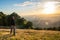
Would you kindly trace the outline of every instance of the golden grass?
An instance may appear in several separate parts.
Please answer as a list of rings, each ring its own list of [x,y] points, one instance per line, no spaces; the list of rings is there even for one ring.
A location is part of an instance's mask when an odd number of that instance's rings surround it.
[[[12,36],[8,37],[10,36],[6,34],[9,34],[9,31],[11,30],[7,29],[0,29],[0,40],[3,40],[1,39],[6,40],[60,40],[60,31],[54,31],[42,30],[38,30],[26,29],[17,29],[16,32],[16,36]]]

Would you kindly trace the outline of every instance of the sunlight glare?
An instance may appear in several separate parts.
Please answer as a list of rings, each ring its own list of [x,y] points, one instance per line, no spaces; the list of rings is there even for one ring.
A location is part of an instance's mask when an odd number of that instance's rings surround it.
[[[48,14],[53,14],[55,10],[55,2],[46,2],[44,5],[43,13]]]

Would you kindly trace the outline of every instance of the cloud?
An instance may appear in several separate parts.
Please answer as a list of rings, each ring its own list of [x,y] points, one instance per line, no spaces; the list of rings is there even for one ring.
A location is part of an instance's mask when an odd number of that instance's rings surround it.
[[[31,0],[29,1],[36,2],[43,1],[41,0]]]
[[[31,1],[24,1],[26,2],[15,4],[12,5],[17,6],[30,6],[28,5],[35,6],[40,6],[41,4],[40,0],[39,2],[33,1],[35,2]]]
[[[35,2],[40,2],[38,1],[42,2],[51,1],[56,1],[60,2],[60,0],[29,0]]]
[[[60,11],[60,2],[56,2],[56,6],[58,10],[59,9]]]
[[[29,11],[31,11],[32,13],[37,13],[38,12],[38,13],[41,13],[44,8],[44,6],[43,6],[45,2],[54,2],[55,4],[54,5],[56,5],[56,10],[60,10],[60,1],[59,0],[55,0],[55,1],[50,0],[48,1],[48,0],[43,0],[43,2],[41,1],[36,2],[36,0],[26,1],[22,3],[14,4],[14,6],[16,6],[19,7],[22,6],[22,8],[25,8],[25,11],[30,13]],[[25,6],[27,6],[26,9]],[[28,9],[28,11],[26,11]],[[30,6],[29,5],[30,5]],[[29,7],[28,6],[29,6]]]
[[[44,1],[59,1],[60,3],[60,0],[41,0]]]
[[[18,4],[14,4],[14,6],[27,6],[32,4],[32,2],[26,1],[26,2]]]

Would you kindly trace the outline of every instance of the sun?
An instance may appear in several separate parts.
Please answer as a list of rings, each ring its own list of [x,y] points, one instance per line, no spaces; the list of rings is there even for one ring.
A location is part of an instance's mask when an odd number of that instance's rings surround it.
[[[55,2],[46,2],[45,1],[44,5],[43,9],[44,7],[43,12],[45,14],[53,14],[55,11]]]

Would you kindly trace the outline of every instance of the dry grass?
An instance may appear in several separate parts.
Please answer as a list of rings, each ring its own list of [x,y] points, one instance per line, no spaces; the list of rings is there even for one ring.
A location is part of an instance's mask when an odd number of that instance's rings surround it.
[[[36,30],[26,29],[28,30],[24,29],[17,29],[16,32],[16,36],[11,36],[13,35],[9,36],[8,33],[9,35],[9,29],[0,29],[0,40],[60,40],[60,32],[58,31],[54,31],[42,30]]]

